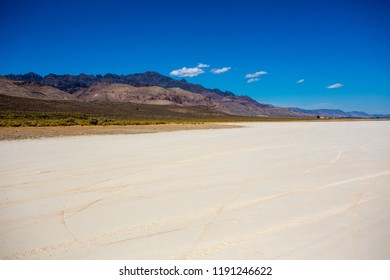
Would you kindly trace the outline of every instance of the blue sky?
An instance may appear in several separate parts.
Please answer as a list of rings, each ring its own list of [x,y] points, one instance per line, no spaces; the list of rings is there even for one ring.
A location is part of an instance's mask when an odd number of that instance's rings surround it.
[[[372,113],[390,113],[390,2],[385,0],[349,1],[283,1],[279,0],[171,1],[116,1],[31,1],[3,0],[0,5],[0,74],[35,72],[42,75],[50,73],[63,74],[103,74],[108,73],[125,74],[155,71],[173,78],[201,84],[209,88],[218,88],[242,95],[248,95],[260,102],[283,106],[310,108],[338,108],[348,111],[357,110]]]

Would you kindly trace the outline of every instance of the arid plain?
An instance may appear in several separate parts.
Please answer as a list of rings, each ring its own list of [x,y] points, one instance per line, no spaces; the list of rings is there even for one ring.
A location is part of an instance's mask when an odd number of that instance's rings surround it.
[[[0,259],[390,259],[390,122],[386,121],[244,123],[242,128],[164,132],[152,134],[81,136],[0,142]]]

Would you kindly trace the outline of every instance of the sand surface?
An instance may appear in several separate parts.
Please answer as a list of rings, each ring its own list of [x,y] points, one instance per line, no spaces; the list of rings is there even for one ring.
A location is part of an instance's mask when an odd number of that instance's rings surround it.
[[[184,131],[164,133],[127,135],[86,136],[0,142],[0,258],[5,259],[390,259],[390,122],[334,122],[258,123],[244,124],[246,128]]]
[[[115,135],[119,134],[123,135],[130,134],[142,134],[149,133],[166,132],[184,130],[212,129],[225,128],[229,128],[240,127],[236,124],[210,123],[202,123],[198,124],[172,124],[150,125],[137,125],[115,126],[73,126],[35,127],[0,127],[0,141],[14,140],[31,139],[58,137],[73,136],[96,135]]]

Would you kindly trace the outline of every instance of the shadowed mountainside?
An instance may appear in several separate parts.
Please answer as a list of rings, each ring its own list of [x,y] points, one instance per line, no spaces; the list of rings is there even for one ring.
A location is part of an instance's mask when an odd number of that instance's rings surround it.
[[[230,92],[223,92],[217,89],[207,89],[200,85],[196,84],[191,84],[184,80],[177,80],[167,77],[155,72],[146,72],[141,74],[123,75],[108,74],[104,75],[88,75],[84,74],[76,75],[60,75],[50,74],[44,77],[38,75],[34,73],[30,73],[23,75],[14,75],[12,74],[4,76],[9,80],[3,79],[3,84],[7,83],[9,88],[12,84],[22,89],[27,90],[30,94],[25,91],[21,90],[22,95],[11,94],[7,94],[7,90],[2,92],[2,94],[31,98],[65,100],[77,100],[89,102],[105,102],[109,101],[114,102],[128,102],[146,104],[156,104],[161,105],[174,104],[182,106],[196,106],[200,105],[209,107],[227,114],[244,116],[267,117],[306,117],[309,115],[302,113],[293,111],[287,108],[276,107],[268,104],[261,104],[247,96],[237,96]],[[47,94],[51,91],[51,95]]]
[[[149,72],[126,75],[107,74],[103,75],[89,75],[85,74],[73,75],[62,75],[50,74],[43,77],[31,72],[23,75],[10,74],[0,78],[0,94],[17,97],[50,100],[69,100],[87,102],[111,102],[118,103],[129,102],[135,104],[164,105],[175,105],[184,107],[199,106],[204,106],[216,111],[231,115],[272,118],[303,118],[312,118],[317,116],[335,118],[386,118],[390,115],[370,114],[362,112],[346,112],[335,109],[327,109],[307,110],[299,108],[286,108],[260,103],[247,96],[238,96],[228,91],[224,92],[218,89],[208,89],[198,84],[188,83],[185,79],[177,80],[167,77],[156,72]]]
[[[389,118],[390,116],[390,115],[376,114],[368,114],[364,112],[353,111],[351,112],[345,112],[341,110],[337,109],[319,109],[307,110],[299,108],[290,108],[292,111],[311,115],[315,115],[324,117],[335,118]]]
[[[253,118],[247,117],[229,115],[205,106],[192,106],[186,107],[175,105],[168,105],[136,104],[128,102],[84,102],[76,100],[54,100],[18,97],[5,95],[0,94],[0,127],[37,126],[62,126],[85,125],[127,125],[150,124],[221,122],[249,121]]]

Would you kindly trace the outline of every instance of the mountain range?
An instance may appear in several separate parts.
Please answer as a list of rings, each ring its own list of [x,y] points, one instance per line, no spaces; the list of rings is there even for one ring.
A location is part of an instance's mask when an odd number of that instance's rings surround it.
[[[127,102],[140,104],[191,106],[206,106],[214,110],[233,115],[256,117],[314,117],[318,115],[329,117],[355,117],[359,118],[376,117],[384,117],[380,115],[370,115],[363,112],[353,112],[347,113],[340,110],[306,110],[298,108],[286,108],[260,103],[248,96],[239,96],[229,91],[222,91],[218,89],[208,89],[198,84],[189,83],[185,79],[177,80],[167,77],[156,72],[148,72],[136,74],[124,75],[109,74],[101,75],[89,75],[85,74],[73,75],[62,75],[50,74],[43,77],[33,72],[22,75],[9,74],[0,78],[0,94],[17,97],[51,100],[69,100],[87,102]]]
[[[309,110],[298,108],[290,108],[291,111],[312,115],[331,118],[388,118],[390,117],[389,113],[388,115],[380,114],[369,114],[364,112],[356,111],[346,112],[339,109],[317,109]]]

